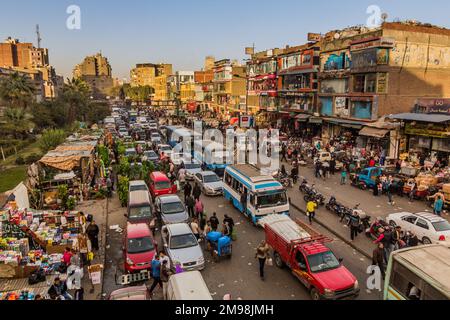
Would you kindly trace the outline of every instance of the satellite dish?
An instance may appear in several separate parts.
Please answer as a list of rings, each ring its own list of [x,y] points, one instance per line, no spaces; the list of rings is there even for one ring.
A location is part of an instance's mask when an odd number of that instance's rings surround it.
[[[381,17],[384,23],[387,19],[388,17],[388,14],[387,13],[383,13],[381,16]]]
[[[337,39],[335,40],[340,39],[341,35],[339,33],[335,33],[334,36],[334,38]]]

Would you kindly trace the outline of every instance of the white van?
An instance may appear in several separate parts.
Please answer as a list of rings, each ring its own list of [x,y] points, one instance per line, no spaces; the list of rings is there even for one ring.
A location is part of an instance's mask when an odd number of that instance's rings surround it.
[[[172,275],[169,279],[167,292],[168,300],[213,300],[209,290],[200,272],[198,271],[191,271],[189,272],[183,272],[178,274]]]

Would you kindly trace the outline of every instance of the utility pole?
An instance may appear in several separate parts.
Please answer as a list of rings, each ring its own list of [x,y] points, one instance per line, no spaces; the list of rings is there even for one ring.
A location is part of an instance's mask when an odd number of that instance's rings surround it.
[[[42,48],[41,47],[41,45],[42,37],[41,39],[39,24],[37,24],[36,27],[37,41],[38,49]]]

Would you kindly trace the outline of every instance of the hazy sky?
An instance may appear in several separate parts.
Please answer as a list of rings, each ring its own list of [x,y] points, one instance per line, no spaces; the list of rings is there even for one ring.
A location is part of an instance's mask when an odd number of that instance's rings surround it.
[[[40,24],[43,46],[50,49],[50,60],[60,75],[70,76],[74,65],[82,61],[84,57],[100,51],[109,58],[115,77],[129,77],[129,70],[135,63],[154,62],[173,63],[175,70],[196,70],[201,69],[205,55],[213,55],[218,59],[227,58],[243,60],[245,47],[255,43],[257,50],[304,44],[308,32],[322,33],[352,25],[365,24],[369,16],[366,12],[369,5],[376,5],[389,14],[388,22],[397,19],[414,19],[450,28],[450,2],[446,0],[347,0],[343,1],[265,0],[172,0],[165,1],[145,0],[110,1],[102,0],[16,0],[2,2],[0,25],[0,41],[9,36],[18,38],[23,42],[36,42],[35,25]],[[67,7],[74,4],[81,8],[81,30],[70,30],[66,28]]]

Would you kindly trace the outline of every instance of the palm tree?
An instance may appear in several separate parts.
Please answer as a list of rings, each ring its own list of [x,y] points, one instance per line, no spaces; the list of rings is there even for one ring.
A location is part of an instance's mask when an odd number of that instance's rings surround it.
[[[33,102],[34,98],[34,89],[33,85],[30,80],[26,75],[15,72],[8,77],[4,79],[0,80],[0,99],[4,100],[10,107],[20,107],[26,110],[29,105]]]
[[[13,135],[15,139],[25,138],[27,134],[34,126],[30,119],[30,115],[26,113],[23,109],[19,108],[7,108],[4,113],[4,117],[5,121],[2,126],[1,131],[6,135]]]
[[[68,79],[68,83],[64,85],[62,95],[62,100],[68,104],[68,123],[74,122],[77,118],[77,108],[80,114],[82,114],[84,109],[88,105],[90,93],[90,89],[87,83],[82,80],[78,78],[73,78],[72,80]]]

